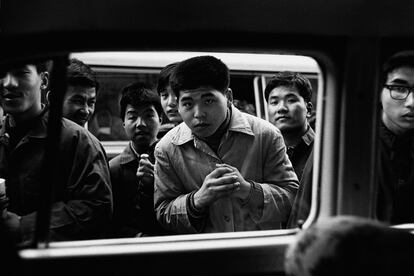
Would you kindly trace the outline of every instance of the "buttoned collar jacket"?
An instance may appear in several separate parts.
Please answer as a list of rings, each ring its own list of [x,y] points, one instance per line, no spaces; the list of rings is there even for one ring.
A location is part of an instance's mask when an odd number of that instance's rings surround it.
[[[291,148],[287,148],[288,155],[296,174],[299,180],[301,180],[304,169],[310,155],[312,151],[314,142],[315,134],[312,128],[308,124],[307,130],[302,136],[298,144]]]
[[[207,144],[193,135],[186,124],[182,123],[166,134],[157,145],[155,151],[155,192],[154,201],[158,219],[163,226],[176,233],[227,232],[272,229],[280,229],[283,222],[287,220],[298,185],[298,181],[286,153],[286,148],[280,131],[270,123],[254,116],[241,112],[232,105],[231,116],[229,128],[223,136],[216,154]],[[253,184],[246,202],[235,198],[225,197],[216,201],[208,207],[208,214],[201,227],[195,227],[191,223],[188,212],[188,195],[201,187],[206,176],[215,169],[217,163],[225,163],[237,168],[245,179]]]
[[[288,154],[297,175],[300,181],[299,189],[295,199],[293,207],[287,224],[287,228],[295,228],[304,222],[308,216],[310,211],[312,195],[313,160],[313,152],[315,133],[309,124],[307,130],[301,138],[300,142],[295,146],[290,153],[288,148]]]
[[[110,160],[110,166],[111,180],[113,189],[114,201],[114,209],[112,233],[113,237],[133,237],[138,235],[145,236],[164,235],[166,232],[157,221],[154,209],[154,188],[144,185],[142,181],[138,179],[136,175],[139,163],[139,157],[134,151],[130,142],[125,148],[121,154]],[[154,163],[154,155],[155,141],[146,152],[149,156],[149,162]]]

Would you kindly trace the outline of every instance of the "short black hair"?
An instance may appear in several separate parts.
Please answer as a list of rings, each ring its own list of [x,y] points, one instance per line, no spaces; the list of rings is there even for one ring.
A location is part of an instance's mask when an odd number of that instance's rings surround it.
[[[36,61],[32,64],[35,66],[38,73],[45,72],[51,72],[53,64],[53,61],[51,60],[39,60],[41,61]]]
[[[170,85],[169,83],[170,77],[172,75],[173,71],[176,67],[178,63],[179,62],[175,62],[170,64],[169,64],[163,68],[160,72],[158,79],[157,86],[157,91],[159,95],[164,89]]]
[[[403,67],[407,67],[414,68],[414,52],[412,51],[405,51],[396,54],[392,56],[383,64],[381,78],[381,83],[385,85],[386,79],[387,81],[388,74],[397,68]]]
[[[319,221],[299,233],[298,238],[286,249],[285,262],[285,269],[286,275],[296,276],[303,275],[323,276],[376,275],[405,275],[404,271],[412,270],[412,258],[414,251],[414,235],[404,229],[392,228],[382,222],[355,216],[338,216]]]
[[[225,93],[229,87],[230,83],[230,75],[228,67],[219,59],[215,57],[206,55],[208,56],[198,56],[182,61],[178,64],[170,77],[170,84],[173,91],[179,99],[179,92],[182,90],[188,90],[203,87],[209,87],[221,92]]]
[[[265,100],[268,101],[268,98],[271,91],[277,87],[289,87],[296,88],[301,96],[304,98],[305,102],[310,102],[312,95],[312,88],[309,79],[299,73],[290,71],[283,71],[274,75],[267,85],[264,92]]]
[[[145,105],[150,106],[152,104],[160,117],[163,111],[161,104],[159,95],[155,92],[147,85],[141,82],[134,82],[122,88],[120,103],[121,110],[120,115],[122,120],[124,120],[127,105],[129,104],[135,107]]]
[[[15,69],[25,67],[23,66],[29,65],[34,66],[37,72],[38,73],[47,72],[51,72],[53,65],[53,61],[48,59],[40,58],[36,58],[36,59],[20,61],[13,62],[2,64],[2,66],[0,66],[0,77],[4,77],[7,73],[8,72]]]
[[[69,64],[67,68],[67,86],[79,86],[94,87],[97,93],[99,87],[99,83],[97,80],[96,74],[90,66],[77,59],[73,58],[69,60]]]

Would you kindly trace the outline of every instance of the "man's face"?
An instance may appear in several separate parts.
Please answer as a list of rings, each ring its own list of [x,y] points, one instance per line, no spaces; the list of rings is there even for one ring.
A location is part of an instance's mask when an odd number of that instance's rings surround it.
[[[161,104],[164,111],[164,112],[169,120],[171,122],[175,124],[181,123],[182,121],[180,114],[178,112],[177,98],[169,85],[167,88],[160,93]]]
[[[307,126],[307,103],[305,103],[304,99],[299,93],[295,87],[280,86],[275,88],[270,92],[268,100],[268,110],[269,118],[270,122],[280,129],[282,132],[296,130],[300,130],[305,131]]]
[[[409,93],[408,97],[404,100],[396,100],[391,98],[390,91],[384,87],[381,93],[381,99],[383,110],[382,119],[387,128],[394,133],[398,135],[414,128],[414,97],[413,93]],[[413,87],[414,85],[414,68],[408,67],[401,67],[395,69],[388,74],[386,84],[389,85],[397,85]]]
[[[190,129],[191,129],[192,133],[198,137],[203,138],[210,136],[216,132],[216,131],[226,118],[228,108],[227,105],[227,97],[221,92],[211,88],[205,87],[201,87],[196,89],[180,91],[179,104],[178,110],[183,120]]]
[[[25,65],[19,68],[14,69],[6,73],[0,80],[1,86],[1,102],[5,113],[9,113],[14,116],[15,119],[20,120],[29,119],[37,115],[41,109],[41,86],[47,84],[47,78],[48,76],[46,72],[38,73],[36,67],[33,65]]]
[[[160,118],[156,110],[153,105],[147,106],[138,106],[136,107],[128,104],[126,108],[124,120],[124,128],[128,138],[133,142],[136,147],[147,147],[156,141],[156,137],[158,133],[160,126]]]
[[[62,115],[66,118],[73,121],[79,125],[84,126],[87,121],[91,118],[93,114],[95,109],[96,97],[96,90],[94,87],[78,86],[68,86],[67,90],[63,104]]]

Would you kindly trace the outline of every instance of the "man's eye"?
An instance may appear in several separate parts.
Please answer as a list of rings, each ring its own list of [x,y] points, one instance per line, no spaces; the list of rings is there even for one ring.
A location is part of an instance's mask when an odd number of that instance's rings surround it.
[[[278,101],[272,100],[274,101],[270,101],[270,105],[274,105],[274,106],[278,104]]]
[[[17,70],[13,73],[17,76],[22,76],[30,74],[30,71],[22,69],[21,70]]]
[[[192,106],[191,102],[186,102],[182,103],[182,105],[183,106],[187,108],[191,107]]]
[[[72,99],[71,102],[78,105],[83,105],[83,100],[79,99]]]
[[[160,95],[162,99],[166,99],[168,97],[168,93],[161,93]]]
[[[406,93],[409,89],[408,87],[400,86],[395,86],[390,88],[396,92],[401,93]]]
[[[214,99],[206,99],[205,103],[207,104],[211,104],[214,103]]]

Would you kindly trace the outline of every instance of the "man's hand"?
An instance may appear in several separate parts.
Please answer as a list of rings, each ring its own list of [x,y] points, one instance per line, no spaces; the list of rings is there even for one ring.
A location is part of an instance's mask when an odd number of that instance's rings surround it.
[[[240,184],[240,189],[239,189],[234,193],[230,196],[235,197],[241,200],[245,200],[248,196],[250,192],[251,186],[251,184],[247,181],[244,178],[238,170],[237,168],[224,163],[222,164],[216,164],[217,167],[222,168],[227,168],[231,170],[231,173],[227,173],[226,175],[232,176],[236,176],[237,178],[237,182],[241,183]]]
[[[229,196],[234,193],[240,189],[240,183],[236,174],[230,174],[233,172],[231,168],[222,166],[224,167],[218,167],[205,177],[204,181],[201,187],[194,195],[194,204],[197,209],[202,209],[207,207],[220,198],[224,197]]]
[[[139,163],[136,175],[138,179],[142,181],[142,182],[145,186],[149,185],[153,185],[154,181],[154,166],[149,160],[149,155],[147,154],[141,154]]]

